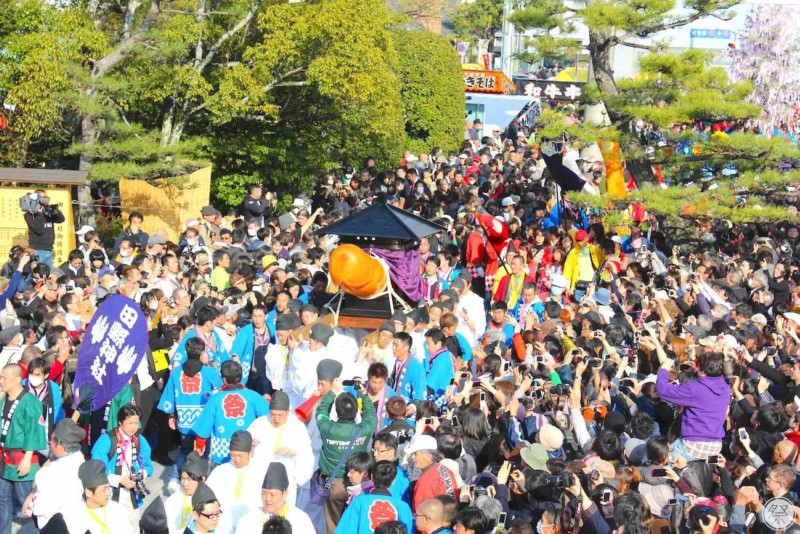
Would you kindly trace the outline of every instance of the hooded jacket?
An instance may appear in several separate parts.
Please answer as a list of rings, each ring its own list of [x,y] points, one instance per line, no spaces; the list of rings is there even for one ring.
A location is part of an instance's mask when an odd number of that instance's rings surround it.
[[[731,397],[731,392],[729,387],[722,376],[716,377],[701,376],[698,380],[678,385],[674,385],[670,383],[667,369],[660,369],[656,384],[658,394],[663,400],[685,408],[682,419],[681,434],[684,439],[691,441],[718,441],[724,437],[724,426]]]

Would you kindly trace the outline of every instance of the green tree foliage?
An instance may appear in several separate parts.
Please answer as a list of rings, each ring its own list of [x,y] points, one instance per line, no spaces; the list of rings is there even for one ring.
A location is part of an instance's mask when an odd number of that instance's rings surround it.
[[[453,10],[452,17],[454,36],[473,43],[480,38],[488,41],[490,52],[494,39],[494,34],[501,29],[503,22],[503,0],[475,0],[471,2],[462,2]]]
[[[428,151],[436,146],[446,149],[456,149],[463,136],[464,93],[460,62],[452,44],[444,37],[426,32],[412,32],[401,30],[393,34],[398,57],[398,76],[401,81],[401,96],[405,113],[405,130],[408,140],[407,147],[415,151]]]

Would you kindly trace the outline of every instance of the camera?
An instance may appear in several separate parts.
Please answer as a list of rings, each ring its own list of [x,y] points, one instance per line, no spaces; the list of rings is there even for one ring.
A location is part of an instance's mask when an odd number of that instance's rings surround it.
[[[528,397],[522,397],[519,401],[522,406],[527,410],[529,410],[533,408],[534,404],[534,402],[532,398]]]
[[[545,482],[546,486],[552,488],[567,488],[573,485],[573,477],[572,473],[568,472],[559,473],[561,474],[546,477]]]
[[[19,205],[21,210],[27,213],[34,213],[38,211],[39,205],[39,198],[38,194],[34,193],[29,193],[20,198]]]
[[[361,379],[356,377],[351,380],[346,380],[342,381],[342,385],[344,386],[348,386],[353,387],[356,389],[360,389],[362,384],[362,380]]]
[[[142,500],[151,493],[146,486],[144,482],[144,476],[142,472],[131,474],[130,479],[135,485],[132,491],[136,493],[137,499]]]

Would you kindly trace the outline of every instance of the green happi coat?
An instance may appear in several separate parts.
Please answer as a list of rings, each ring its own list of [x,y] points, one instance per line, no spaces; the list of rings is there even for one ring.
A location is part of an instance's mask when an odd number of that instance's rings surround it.
[[[9,429],[4,442],[4,448],[9,451],[37,451],[47,449],[48,445],[46,434],[46,423],[43,418],[43,408],[41,402],[31,393],[23,393],[11,418]],[[18,476],[18,469],[16,465],[6,465],[2,478],[11,481],[33,481],[35,475],[39,468],[38,462],[33,459],[29,473],[24,477]],[[5,396],[0,401],[0,414],[2,414],[8,401]]]

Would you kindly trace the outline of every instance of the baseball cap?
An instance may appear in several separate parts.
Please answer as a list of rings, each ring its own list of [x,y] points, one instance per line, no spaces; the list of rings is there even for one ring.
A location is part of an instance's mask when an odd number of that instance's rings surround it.
[[[576,232],[574,237],[575,241],[580,241],[584,240],[588,238],[588,233],[584,230],[581,229]]]
[[[435,437],[428,435],[416,435],[409,444],[405,454],[409,455],[419,451],[429,450],[433,451],[437,451],[437,443]]]

